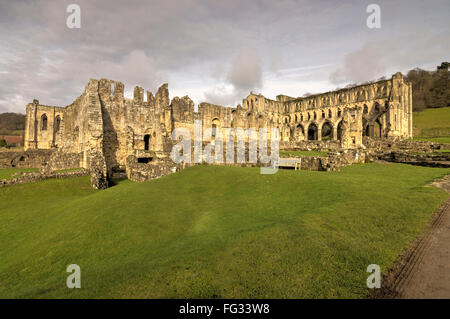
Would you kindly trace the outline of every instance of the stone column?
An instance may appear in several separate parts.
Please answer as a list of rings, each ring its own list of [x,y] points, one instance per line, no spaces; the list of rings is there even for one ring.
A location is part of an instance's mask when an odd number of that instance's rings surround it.
[[[370,138],[374,138],[374,123],[369,123],[368,126],[368,135]]]

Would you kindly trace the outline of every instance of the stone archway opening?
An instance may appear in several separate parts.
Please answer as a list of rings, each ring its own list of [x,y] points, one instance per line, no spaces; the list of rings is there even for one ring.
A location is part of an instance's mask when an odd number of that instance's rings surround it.
[[[41,129],[42,131],[47,130],[47,127],[48,119],[46,114],[43,114],[41,117]]]
[[[299,124],[295,127],[295,140],[297,141],[301,141],[305,139],[305,131],[303,125]]]
[[[330,122],[326,121],[322,126],[321,134],[322,140],[326,141],[327,140],[332,140],[333,138],[333,127]]]
[[[145,136],[144,134],[144,150],[148,151],[150,147],[150,140],[151,136],[150,134],[146,134]]]
[[[382,137],[382,126],[379,119],[378,119],[374,122],[373,127],[373,138],[378,138],[378,139]]]
[[[365,136],[370,136],[369,124],[367,120],[363,118],[362,125],[362,135]]]
[[[344,122],[340,121],[337,127],[337,138],[338,140],[342,140],[343,128],[343,123]]]
[[[308,128],[308,140],[317,140],[318,138],[318,128],[316,124],[315,123],[311,123]]]
[[[219,127],[220,127],[220,122],[218,118],[214,118],[216,119],[213,119],[212,124],[212,131],[211,135],[214,139],[217,136]]]

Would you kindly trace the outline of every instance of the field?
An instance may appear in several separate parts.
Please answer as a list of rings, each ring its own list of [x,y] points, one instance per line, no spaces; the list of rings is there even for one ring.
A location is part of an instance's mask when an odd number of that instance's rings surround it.
[[[414,139],[420,140],[431,141],[439,143],[450,143],[450,107],[443,107],[445,108],[427,109],[421,112],[413,112]]]
[[[140,183],[125,180],[104,191],[91,190],[88,177],[49,180],[33,183],[0,188],[0,298],[78,298],[83,297],[94,298],[306,298],[365,297],[369,292],[365,284],[368,274],[365,270],[369,264],[379,264],[384,272],[393,264],[399,254],[418,236],[423,232],[432,213],[448,196],[441,189],[423,186],[436,178],[450,173],[450,169],[428,168],[396,164],[377,164],[373,163],[342,168],[341,172],[321,172],[282,170],[273,175],[261,175],[258,168],[211,166],[196,166],[156,180]],[[78,264],[81,268],[81,289],[67,289],[66,283],[68,264]]]

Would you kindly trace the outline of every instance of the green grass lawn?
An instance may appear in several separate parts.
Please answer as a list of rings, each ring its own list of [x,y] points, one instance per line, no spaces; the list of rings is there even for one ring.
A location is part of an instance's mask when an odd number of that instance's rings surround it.
[[[318,151],[310,150],[312,151],[302,150],[295,150],[297,151],[289,150],[280,150],[279,152],[279,156],[282,157],[293,157],[308,156],[315,157],[313,156],[320,157],[324,157],[328,156],[328,152]]]
[[[450,143],[450,107],[443,107],[445,108],[427,109],[421,112],[414,112],[413,115],[414,137],[420,140],[428,140],[437,142],[442,143]]]
[[[5,179],[10,179],[14,177],[12,176],[14,173],[32,171],[38,171],[38,169],[36,168],[13,168],[9,169],[0,169],[0,180]]]
[[[0,188],[0,298],[78,298],[82,297],[95,298],[306,298],[363,297],[368,295],[366,267],[370,264],[379,264],[384,271],[393,264],[399,254],[423,232],[432,212],[449,196],[440,189],[422,186],[434,179],[450,173],[450,169],[417,167],[400,164],[373,164],[343,167],[340,172],[326,172],[279,170],[275,175],[261,175],[259,168],[212,166],[198,166],[152,181],[137,183],[126,180],[111,188],[101,191],[91,189],[88,177],[49,180],[33,183]],[[68,264],[78,264],[81,268],[81,289],[67,289],[66,283]]]
[[[438,143],[446,144],[450,144],[450,137],[437,137],[431,138],[415,137],[414,140],[427,141]]]

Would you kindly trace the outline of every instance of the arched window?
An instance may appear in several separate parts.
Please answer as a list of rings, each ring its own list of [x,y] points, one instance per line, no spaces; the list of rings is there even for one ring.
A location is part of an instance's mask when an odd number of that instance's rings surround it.
[[[47,130],[47,124],[48,120],[46,114],[43,114],[41,117],[41,130]]]
[[[328,117],[331,118],[332,118],[332,112],[330,109],[328,112]]]
[[[150,143],[150,139],[151,135],[148,134],[144,136],[144,148],[145,150],[149,150]]]
[[[340,140],[342,139],[343,127],[343,121],[340,121],[337,127],[337,139]]]
[[[231,113],[231,127],[233,127],[234,123],[234,119],[236,112],[234,109]]]
[[[212,121],[212,134],[211,132],[212,137],[216,137],[217,135],[217,129],[219,126],[219,120],[217,118]]]
[[[367,105],[364,105],[364,109],[363,113],[366,114],[368,113],[368,109]]]
[[[342,113],[341,109],[338,109],[338,113],[337,116],[340,117],[341,117]]]
[[[60,126],[61,120],[60,116],[57,116],[55,119],[55,133],[59,131],[60,130]]]

